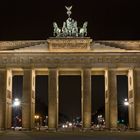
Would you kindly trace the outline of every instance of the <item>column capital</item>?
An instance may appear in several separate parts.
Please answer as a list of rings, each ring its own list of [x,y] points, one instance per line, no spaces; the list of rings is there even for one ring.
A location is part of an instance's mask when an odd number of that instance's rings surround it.
[[[82,70],[88,69],[92,69],[92,67],[82,67]]]
[[[58,67],[51,66],[53,67],[48,67],[48,70],[54,69],[58,70]]]
[[[49,68],[48,71],[48,73],[52,72],[56,72],[58,75],[59,69],[57,68]]]
[[[89,73],[91,76],[91,68],[83,68],[81,72],[82,73],[82,77],[84,73]]]

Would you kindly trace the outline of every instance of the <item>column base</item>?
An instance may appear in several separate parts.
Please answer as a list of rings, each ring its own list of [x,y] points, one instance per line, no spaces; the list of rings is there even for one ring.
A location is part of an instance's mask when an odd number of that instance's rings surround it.
[[[135,128],[137,129],[133,129],[133,130],[140,131],[140,128]]]
[[[48,128],[48,131],[51,132],[57,132],[57,128]]]
[[[110,131],[118,131],[118,128],[114,127],[115,128],[110,128]]]
[[[0,128],[0,131],[8,130],[7,129],[3,128]]]
[[[137,129],[133,128],[129,128],[126,130],[131,131],[140,131],[140,128]]]
[[[0,128],[0,131],[11,130],[11,128]]]
[[[87,132],[91,130],[91,128],[83,128],[81,129],[83,132]]]
[[[33,128],[23,128],[20,130],[25,131],[31,131],[35,129]]]

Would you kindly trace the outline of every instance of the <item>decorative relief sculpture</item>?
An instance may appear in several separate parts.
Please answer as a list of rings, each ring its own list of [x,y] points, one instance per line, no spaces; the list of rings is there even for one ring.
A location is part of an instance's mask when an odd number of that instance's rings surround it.
[[[65,6],[65,7],[67,10],[68,19],[64,22],[63,21],[63,25],[62,29],[59,28],[56,22],[53,23],[54,33],[53,31],[53,36],[58,37],[83,37],[87,36],[87,27],[88,23],[87,21],[85,22],[84,23],[82,28],[78,28],[77,23],[77,21],[76,21],[69,16],[73,13],[71,12],[72,6],[69,7]]]

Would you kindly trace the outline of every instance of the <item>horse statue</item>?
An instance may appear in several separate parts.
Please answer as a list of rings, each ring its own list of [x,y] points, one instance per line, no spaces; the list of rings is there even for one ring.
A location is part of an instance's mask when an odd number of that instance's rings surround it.
[[[66,26],[66,22],[63,22],[62,33],[63,33],[63,37],[69,36],[68,35],[68,30]]]
[[[77,22],[76,20],[73,24],[72,32],[72,36],[78,37],[78,31]]]
[[[74,21],[70,18],[69,17],[66,21],[66,23],[68,31],[68,36],[71,36],[72,34],[73,22]]]
[[[81,27],[80,30],[79,35],[82,37],[87,36],[87,28],[88,22],[84,22],[82,29]]]
[[[53,31],[53,36],[55,36],[59,37],[61,34],[61,30],[58,26],[56,22],[53,22],[54,32]]]

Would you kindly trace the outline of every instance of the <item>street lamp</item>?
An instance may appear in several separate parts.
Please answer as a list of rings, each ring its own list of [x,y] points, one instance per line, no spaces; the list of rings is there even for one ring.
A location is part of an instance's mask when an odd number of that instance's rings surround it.
[[[39,116],[40,115],[36,115],[34,116],[35,120],[36,127],[37,127]]]
[[[41,125],[40,127],[41,124],[41,117],[39,115],[35,115],[34,118],[35,118],[36,126],[39,126],[39,132],[40,130]]]
[[[20,106],[21,103],[19,99],[17,98],[15,98],[13,104],[14,107],[16,107]]]
[[[15,108],[13,113],[14,123],[14,127],[16,127],[20,125],[19,122],[20,124],[21,120],[19,117],[19,112],[18,108],[21,104],[21,101],[17,98],[15,98],[13,102],[13,107]]]
[[[124,99],[124,105],[127,106],[129,105],[128,99]]]
[[[127,98],[125,98],[124,101],[124,107],[125,105],[124,112],[124,120],[123,118],[122,123],[124,123],[127,127],[128,123],[128,110],[129,102]]]
[[[38,117],[40,116],[36,115],[34,116],[36,120],[40,118]]]

